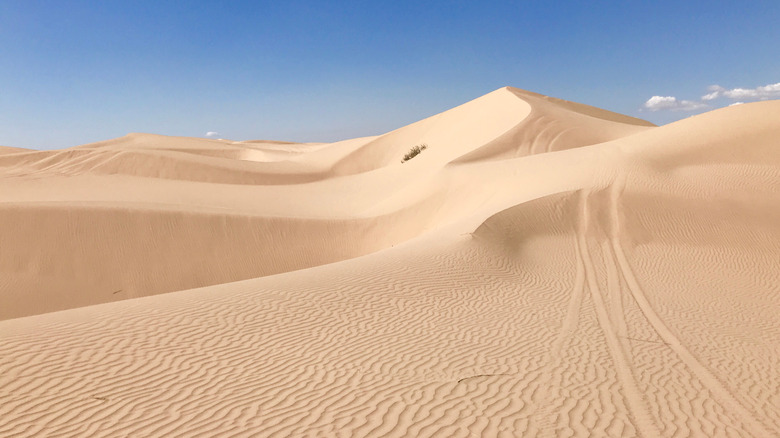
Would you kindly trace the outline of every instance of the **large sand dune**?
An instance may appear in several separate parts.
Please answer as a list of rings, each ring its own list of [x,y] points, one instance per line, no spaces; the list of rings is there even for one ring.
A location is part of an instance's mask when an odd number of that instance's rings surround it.
[[[0,150],[0,319],[0,436],[280,436],[508,436],[725,436],[768,437],[780,435],[780,100],[728,107],[658,128],[637,119],[512,88],[504,88],[448,111],[381,136],[324,144],[192,139],[140,134],[59,151]],[[429,145],[420,155],[402,164],[403,155],[415,144]]]

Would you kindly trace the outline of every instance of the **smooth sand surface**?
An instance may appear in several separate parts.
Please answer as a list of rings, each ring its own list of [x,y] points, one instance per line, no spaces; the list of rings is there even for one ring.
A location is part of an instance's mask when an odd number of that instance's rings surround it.
[[[0,150],[0,437],[376,436],[443,437],[504,436],[776,437],[780,429],[780,100],[728,107],[660,127],[629,117],[512,88],[502,88],[461,106],[383,135],[327,144],[213,140],[141,134],[57,151]],[[429,146],[419,156],[401,164],[403,155],[417,143]]]

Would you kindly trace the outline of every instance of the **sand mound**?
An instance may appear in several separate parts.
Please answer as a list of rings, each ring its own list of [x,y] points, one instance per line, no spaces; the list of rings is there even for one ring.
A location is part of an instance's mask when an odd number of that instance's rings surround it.
[[[347,175],[364,172],[391,165],[397,165],[401,159],[413,146],[425,144],[429,147],[420,157],[409,165],[424,162],[429,166],[444,164],[456,157],[500,136],[520,123],[531,113],[531,105],[505,88],[502,88],[465,104],[381,136],[366,144],[337,163],[333,170],[340,175]]]
[[[2,146],[0,146],[0,155],[5,154],[11,154],[29,152],[29,150],[21,148]]]
[[[220,212],[197,212],[135,206],[121,208],[114,206],[42,204],[36,205],[4,204],[0,208],[4,226],[0,229],[1,246],[15,250],[0,252],[0,264],[4,270],[0,318],[4,319],[191,288],[206,284],[216,284],[301,269],[359,256],[385,248],[419,234],[424,225],[425,207],[376,218],[331,220],[243,215]]]
[[[177,139],[144,136],[39,155],[35,152],[0,155],[3,228],[0,232],[0,287],[5,317],[76,307],[65,311],[0,321],[0,436],[757,436],[780,436],[780,324],[780,157],[777,101],[735,106],[659,127],[594,108],[512,89],[501,89],[465,105],[385,135],[327,145],[307,145]],[[124,172],[103,173],[87,159],[90,153],[125,153],[132,150],[147,157]],[[254,176],[238,175],[241,182],[224,184],[208,176],[244,164]],[[405,164],[399,160],[411,144],[427,142],[430,148]],[[122,294],[147,295],[206,284],[213,286],[127,300]],[[177,165],[186,155],[205,166],[193,180],[191,164]],[[257,160],[242,159],[236,150],[257,147]],[[313,178],[294,183],[295,166]],[[251,180],[276,173],[290,179]]]
[[[0,166],[11,179],[5,183],[6,203],[0,207],[10,226],[0,231],[0,243],[15,250],[0,256],[0,266],[7,272],[4,286],[14,292],[0,296],[0,318],[9,318],[274,274],[351,258],[386,248],[461,216],[483,202],[483,191],[464,187],[459,196],[452,197],[453,186],[435,172],[455,158],[491,144],[509,130],[526,129],[531,137],[537,135],[536,126],[523,124],[527,115],[544,111],[580,115],[584,106],[504,87],[457,108],[378,137],[361,138],[330,144],[304,144],[264,141],[239,142],[132,133],[124,137],[57,151],[31,151],[0,156]],[[400,163],[410,144],[428,143],[429,148],[409,163]],[[636,120],[613,114],[613,125]],[[460,178],[464,182],[479,184],[474,178]],[[591,108],[596,115],[612,114]]]
[[[504,159],[525,156],[533,154],[574,148],[604,142],[640,132],[654,126],[648,122],[586,105],[549,97],[510,87],[506,90],[530,104],[533,109],[526,118],[504,134],[455,160],[460,163],[489,159]]]
[[[6,173],[20,175],[119,175],[225,184],[289,184],[305,182],[324,178],[325,168],[306,165],[286,158],[294,153],[276,148],[266,150],[260,145],[247,146],[233,142],[142,134],[130,134],[125,137],[64,150],[31,152],[22,156],[18,154],[1,157],[0,166],[7,167]]]

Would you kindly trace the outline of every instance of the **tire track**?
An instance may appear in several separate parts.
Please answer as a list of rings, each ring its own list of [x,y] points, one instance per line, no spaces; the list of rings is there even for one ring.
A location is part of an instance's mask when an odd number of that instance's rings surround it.
[[[640,436],[647,437],[661,436],[661,432],[657,426],[645,401],[644,395],[640,390],[632,372],[633,367],[629,361],[623,344],[617,335],[617,331],[612,324],[596,278],[596,271],[588,249],[587,238],[589,227],[588,191],[583,190],[580,195],[579,216],[577,227],[577,247],[584,269],[588,288],[591,294],[599,323],[606,340],[620,382],[633,424]]]
[[[611,223],[609,239],[617,260],[617,267],[620,271],[634,300],[637,304],[645,318],[662,339],[677,355],[680,359],[718,400],[731,410],[754,435],[765,437],[780,435],[780,431],[772,431],[755,417],[756,415],[740,403],[737,399],[706,366],[704,366],[667,326],[653,308],[636,278],[630,266],[620,243],[620,226],[618,204],[619,197],[625,186],[625,174],[618,177],[610,190],[609,203],[609,219]]]
[[[614,322],[618,337],[622,340],[628,339],[628,330],[625,315],[620,279],[609,242],[603,240],[601,248],[607,273],[607,288],[610,301],[610,315],[614,318]],[[630,352],[628,345],[623,342],[626,352]]]

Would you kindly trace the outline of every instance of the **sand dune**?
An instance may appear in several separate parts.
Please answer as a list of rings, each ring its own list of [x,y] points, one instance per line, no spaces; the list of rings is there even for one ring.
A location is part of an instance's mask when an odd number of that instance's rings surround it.
[[[9,225],[0,230],[0,241],[15,251],[0,254],[0,265],[5,271],[4,287],[12,291],[0,297],[0,318],[15,317],[264,276],[356,257],[392,246],[458,217],[483,201],[483,190],[466,189],[457,198],[451,195],[454,186],[435,172],[452,160],[488,145],[527,125],[527,118],[544,118],[557,126],[585,118],[600,127],[607,122],[614,132],[601,134],[612,139],[616,132],[635,132],[642,123],[627,117],[506,87],[446,112],[382,136],[357,139],[327,145],[268,142],[238,142],[138,134],[62,150],[0,156],[7,177],[1,184],[5,199],[0,208]],[[415,160],[402,164],[400,159],[413,145],[426,143],[430,147]],[[531,124],[524,136],[546,138],[550,129]],[[583,137],[573,136],[561,148],[577,147]],[[456,177],[463,183],[486,184],[473,178]],[[520,97],[528,95],[535,108]]]
[[[18,153],[29,152],[29,150],[22,148],[11,147],[5,146],[0,146],[0,154],[5,154]]]
[[[0,436],[442,436],[644,436],[780,436],[780,145],[779,100],[725,108],[661,127],[629,117],[512,88],[503,88],[464,105],[384,135],[329,144],[191,139],[140,134],[59,151],[0,150],[0,319]],[[416,143],[429,148],[405,164],[400,159]]]

